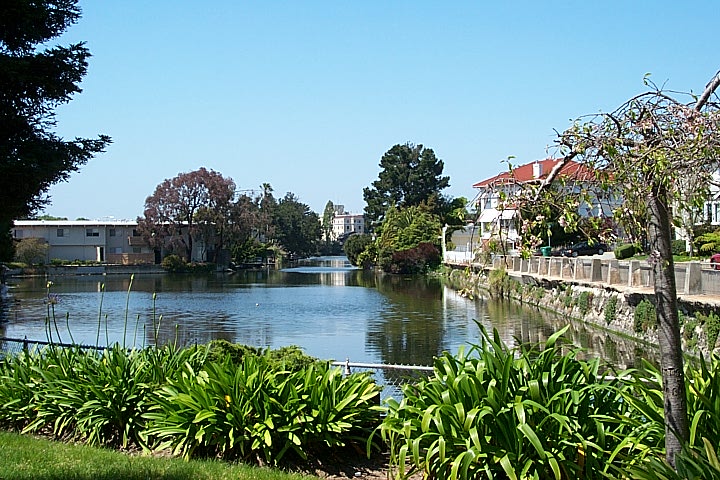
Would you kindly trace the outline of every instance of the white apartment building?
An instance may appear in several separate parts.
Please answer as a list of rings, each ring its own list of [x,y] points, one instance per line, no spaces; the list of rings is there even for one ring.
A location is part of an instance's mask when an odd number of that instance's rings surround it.
[[[333,219],[331,235],[333,240],[337,240],[338,238],[345,237],[353,233],[361,234],[365,233],[365,222],[363,214],[353,214],[345,211],[343,205],[336,205]]]
[[[155,253],[137,232],[137,221],[78,221],[56,220],[16,220],[12,229],[12,237],[18,241],[30,238],[39,238],[48,245],[46,264],[55,259],[70,261],[76,260],[128,265],[160,263]]]

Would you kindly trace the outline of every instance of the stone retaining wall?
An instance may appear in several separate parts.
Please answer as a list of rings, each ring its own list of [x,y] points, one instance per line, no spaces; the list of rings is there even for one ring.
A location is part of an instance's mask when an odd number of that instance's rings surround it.
[[[650,328],[639,331],[635,326],[635,309],[644,299],[652,303],[654,296],[652,290],[644,291],[612,287],[613,285],[585,283],[569,279],[537,277],[534,275],[508,271],[503,296],[533,307],[546,309],[567,316],[569,320],[582,321],[619,334],[633,338],[642,343],[654,345],[658,344],[656,328]],[[684,343],[683,350],[690,355],[708,355],[712,349],[708,348],[706,330],[704,326],[695,321],[697,312],[707,315],[711,313],[720,314],[718,306],[680,297],[677,302],[682,316],[681,334]],[[448,276],[452,287],[466,295],[487,296],[491,289],[490,270],[474,271],[467,269],[453,269]],[[614,309],[614,314],[605,313]]]

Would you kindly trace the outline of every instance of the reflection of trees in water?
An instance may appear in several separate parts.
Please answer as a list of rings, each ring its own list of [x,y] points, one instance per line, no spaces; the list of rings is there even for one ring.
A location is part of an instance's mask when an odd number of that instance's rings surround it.
[[[10,313],[11,309],[10,306],[12,301],[10,297],[3,297],[0,291],[0,337],[6,337],[6,331],[5,326],[10,319]],[[0,284],[0,289],[4,286]]]
[[[388,299],[377,319],[369,322],[366,340],[366,348],[377,352],[384,364],[429,365],[434,357],[441,354],[454,328],[468,328],[458,323],[446,319],[443,303],[438,301],[442,293],[442,285],[438,280],[424,277],[408,277],[389,275],[359,276],[366,286],[373,286]],[[641,348],[635,340],[622,337],[577,321],[571,322],[564,316],[543,311],[512,301],[482,298],[476,300],[462,299],[476,304],[469,312],[477,314],[475,319],[491,334],[496,328],[500,337],[507,345],[544,345],[550,336],[566,325],[570,325],[565,335],[565,352],[578,348],[583,349],[579,356],[587,358],[600,357],[618,369],[622,369],[637,366],[643,358],[655,358],[658,353]],[[406,372],[389,371],[385,373],[390,382],[399,381]]]
[[[587,359],[600,357],[608,364],[620,370],[640,366],[643,359],[657,361],[657,351],[651,348],[643,348],[637,341],[590,325],[576,320],[572,321],[566,316],[519,306],[522,317],[520,324],[520,336],[515,337],[524,344],[537,345],[544,345],[548,338],[553,334],[564,327],[570,325],[564,336],[565,341],[561,350],[566,353],[573,349],[582,349],[578,357]]]
[[[439,301],[442,285],[438,280],[424,277],[412,277],[393,275],[376,275],[374,287],[390,301],[380,310],[380,318],[369,321],[365,347],[378,352],[383,363],[396,364],[428,365],[434,356],[440,354],[444,338],[444,324],[436,319],[442,318],[442,305]]]
[[[157,329],[157,345],[176,344],[180,346],[184,346],[209,343],[212,339],[223,339],[232,342],[236,341],[236,332],[232,328],[229,315],[216,315],[212,322],[206,319],[196,323],[184,321],[180,324],[172,317],[155,318],[155,326],[151,317],[145,324],[145,338],[148,345],[155,344],[155,329]]]

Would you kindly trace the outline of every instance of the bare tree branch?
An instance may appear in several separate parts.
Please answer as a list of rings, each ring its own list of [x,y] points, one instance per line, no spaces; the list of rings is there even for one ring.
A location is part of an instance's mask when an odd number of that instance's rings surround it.
[[[699,98],[695,106],[695,110],[698,111],[705,105],[712,94],[720,85],[720,69],[706,86],[706,87],[703,93]]]

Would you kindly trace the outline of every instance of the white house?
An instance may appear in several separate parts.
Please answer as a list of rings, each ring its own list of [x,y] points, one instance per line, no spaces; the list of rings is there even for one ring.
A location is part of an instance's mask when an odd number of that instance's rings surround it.
[[[720,226],[720,186],[720,170],[713,173],[709,188],[709,196],[705,203],[702,217],[703,217],[706,222],[712,225]]]
[[[548,158],[518,166],[474,184],[473,188],[477,189],[476,202],[477,217],[476,224],[454,234],[452,241],[457,251],[464,252],[464,256],[470,256],[473,251],[485,244],[491,239],[503,240],[509,250],[516,248],[521,240],[521,233],[516,224],[517,212],[511,200],[532,182],[536,183],[545,180],[562,159]],[[568,178],[572,180],[566,188],[576,192],[582,187],[593,181],[593,174],[588,168],[578,162],[568,161],[557,173],[556,179]],[[590,204],[580,204],[578,214],[583,217],[598,216],[612,218],[614,209],[619,203],[618,199],[608,199],[598,194],[595,201]]]

